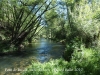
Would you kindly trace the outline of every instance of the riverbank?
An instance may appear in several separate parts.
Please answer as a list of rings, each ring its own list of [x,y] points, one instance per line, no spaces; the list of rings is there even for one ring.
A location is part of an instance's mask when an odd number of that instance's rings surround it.
[[[30,45],[26,47],[25,46],[25,50],[21,52],[17,53],[18,52],[13,52],[4,54],[1,56],[0,57],[0,71],[1,75],[7,74],[8,75],[15,74],[13,75],[18,75],[21,71],[18,70],[22,70],[26,68],[30,65],[31,65],[31,63],[32,61],[37,63],[38,62],[44,63],[45,62],[49,61],[51,59],[57,59],[61,57],[62,57],[62,52],[64,51],[65,47],[64,45],[56,43],[50,41],[45,39],[41,39],[41,40]],[[11,71],[15,69],[17,71]]]
[[[49,62],[42,63],[38,62],[34,63],[36,62],[31,62],[33,63],[29,66],[28,67],[26,70],[21,73],[21,75],[99,75],[100,73],[100,63],[99,59],[100,61],[100,55],[99,57],[100,51],[97,50],[97,51],[94,49],[89,49],[83,48],[85,49],[81,52],[76,52],[76,50],[73,54],[72,60],[69,62],[66,61],[61,58],[61,59],[50,60]]]

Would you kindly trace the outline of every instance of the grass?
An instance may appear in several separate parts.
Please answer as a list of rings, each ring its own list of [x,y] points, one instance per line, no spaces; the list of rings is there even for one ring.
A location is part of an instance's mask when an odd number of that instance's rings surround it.
[[[66,61],[61,58],[62,59],[51,60],[48,62],[42,63],[38,62],[34,62],[34,60],[32,63],[26,70],[21,73],[21,75],[99,75],[100,73],[100,55],[99,57],[100,52],[99,50],[89,49],[84,48],[81,52],[74,51],[72,58],[73,59],[69,62]]]

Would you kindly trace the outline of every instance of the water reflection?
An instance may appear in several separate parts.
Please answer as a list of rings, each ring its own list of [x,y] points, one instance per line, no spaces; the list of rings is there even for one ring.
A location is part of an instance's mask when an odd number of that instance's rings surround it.
[[[53,59],[60,58],[62,55],[63,50],[64,52],[64,46],[60,44],[55,43],[51,41],[45,40],[47,39],[42,38],[40,41],[39,46],[38,44],[37,51],[38,52],[37,55],[38,53],[37,58],[40,62],[44,62],[50,60],[52,58]]]
[[[31,64],[32,59],[33,61],[37,61],[37,60],[43,63],[44,62],[49,61],[51,59],[56,59],[61,57],[62,55],[63,50],[64,52],[64,46],[60,44],[55,43],[51,41],[46,40],[46,39],[43,38],[41,39],[37,42],[33,44],[31,45],[33,46],[26,47],[26,50],[24,52],[20,53],[20,55],[15,54],[13,55],[6,56],[0,57],[0,71],[2,71],[0,75],[4,75],[6,72],[5,73],[5,68],[24,68]],[[6,75],[12,75],[10,74],[12,73],[8,74]]]

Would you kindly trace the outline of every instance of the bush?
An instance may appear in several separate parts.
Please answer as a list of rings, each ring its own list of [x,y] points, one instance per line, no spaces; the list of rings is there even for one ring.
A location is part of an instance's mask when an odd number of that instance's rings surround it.
[[[65,61],[61,58],[62,59],[51,60],[48,62],[43,63],[37,62],[32,62],[32,66],[31,64],[25,71],[20,74],[25,75],[99,75],[100,73],[100,56],[99,58],[100,51],[91,49],[86,49],[84,48],[81,52],[75,51],[74,52],[72,58],[70,62]]]
[[[22,75],[63,75],[64,74],[63,69],[63,68],[67,67],[64,65],[67,65],[67,62],[62,60],[63,59],[58,59],[60,60],[51,60],[50,62],[44,63],[36,62],[38,63],[32,62],[32,65],[27,68],[27,71],[23,72]]]

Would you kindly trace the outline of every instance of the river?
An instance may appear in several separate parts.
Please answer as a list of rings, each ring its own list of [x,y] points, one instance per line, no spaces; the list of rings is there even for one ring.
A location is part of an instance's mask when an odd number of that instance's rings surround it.
[[[47,62],[51,59],[56,59],[62,57],[62,54],[65,49],[65,46],[59,43],[56,43],[46,39],[43,38],[41,39],[37,42],[33,43],[32,45],[25,48],[25,51],[21,52],[23,53],[17,54],[16,54],[5,56],[0,57],[0,75],[20,75],[20,71],[13,71],[11,70],[18,69],[23,69],[30,65],[32,61],[38,61],[42,63],[45,62]]]

